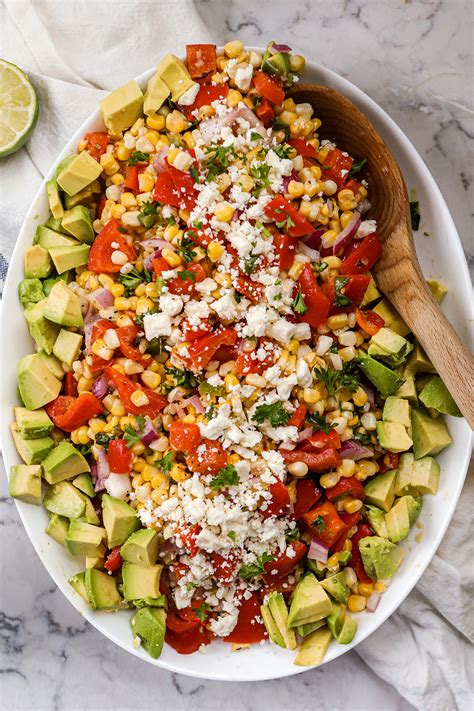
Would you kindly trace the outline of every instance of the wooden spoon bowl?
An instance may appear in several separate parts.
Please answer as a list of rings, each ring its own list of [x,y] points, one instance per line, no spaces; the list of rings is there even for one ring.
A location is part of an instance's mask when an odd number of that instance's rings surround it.
[[[474,380],[474,360],[440,309],[426,284],[417,259],[410,222],[408,194],[400,169],[387,146],[363,113],[347,98],[335,90],[315,84],[301,84],[293,87],[288,94],[298,103],[307,102],[314,108],[314,115],[323,122],[319,132],[320,138],[332,140],[341,148],[356,158],[367,158],[361,175],[369,182],[370,218],[377,220],[377,231],[383,243],[383,255],[374,268],[377,283],[419,340],[472,429],[474,429],[474,398],[472,387]]]

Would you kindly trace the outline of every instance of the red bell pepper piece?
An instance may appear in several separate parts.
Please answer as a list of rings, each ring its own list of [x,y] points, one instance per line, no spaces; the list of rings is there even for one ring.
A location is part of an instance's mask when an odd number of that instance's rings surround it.
[[[132,454],[125,440],[121,439],[115,439],[110,441],[107,456],[109,467],[111,472],[122,474],[129,473],[131,470],[132,458]]]
[[[83,392],[77,398],[73,397],[60,395],[54,400],[46,405],[45,408],[49,416],[57,427],[67,432],[71,432],[79,427],[88,423],[89,419],[103,413],[103,408],[99,399],[89,392]]]
[[[186,46],[186,65],[191,78],[195,79],[217,71],[217,61],[216,46],[213,44],[190,44]]]
[[[125,179],[123,184],[126,189],[135,193],[139,193],[139,185],[138,178],[141,173],[145,170],[148,164],[146,163],[138,163],[132,167],[131,165],[127,166],[126,172]]]
[[[205,627],[197,627],[188,632],[182,633],[176,633],[167,627],[165,635],[165,640],[174,650],[180,654],[191,654],[197,652],[202,645],[208,645],[212,640],[212,635]]]
[[[186,458],[186,463],[191,471],[214,476],[223,468],[227,466],[228,456],[222,445],[219,441],[215,440],[204,439],[199,446],[199,452],[195,451],[191,452]]]
[[[296,485],[296,500],[294,504],[294,515],[297,520],[307,513],[321,497],[322,493],[313,480],[305,478],[297,480]]]
[[[178,534],[182,541],[184,547],[189,553],[190,557],[194,557],[199,551],[199,548],[196,542],[196,539],[199,534],[201,530],[201,526],[199,524],[189,525],[186,524],[180,527]]]
[[[190,173],[179,170],[165,160],[167,170],[173,182],[178,201],[178,206],[183,206],[188,209],[192,209],[194,207],[198,193],[195,186],[195,181],[193,177]]]
[[[184,452],[191,452],[197,448],[201,441],[201,435],[198,425],[191,423],[187,423],[176,421],[170,424],[169,437],[170,445],[174,450]]]
[[[364,330],[368,334],[372,336],[374,335],[384,326],[385,322],[377,313],[369,309],[363,309],[355,308],[356,321],[360,328]]]
[[[338,483],[333,487],[326,489],[326,496],[331,502],[346,496],[364,501],[365,499],[365,491],[361,483],[353,477],[347,478],[341,477]]]
[[[382,245],[378,234],[375,232],[366,236],[361,242],[348,256],[343,259],[341,269],[344,274],[362,274],[369,271],[382,255]]]
[[[280,516],[290,511],[290,498],[288,490],[281,480],[268,486],[268,490],[272,497],[270,501],[265,500],[265,504],[260,508],[260,512],[263,518],[268,518],[271,516]]]
[[[336,148],[329,151],[329,152],[324,160],[322,168],[323,179],[328,180],[333,180],[340,187],[348,178],[352,166],[353,160],[349,155],[345,154],[339,149]]]
[[[299,315],[300,320],[309,324],[314,328],[321,326],[326,322],[328,315],[330,306],[330,302],[328,298],[324,293],[318,283],[313,270],[310,264],[306,263],[298,279],[298,283],[307,311],[303,314]]]
[[[105,153],[108,143],[109,137],[107,132],[89,132],[85,134],[84,139],[87,143],[85,149],[91,156],[93,158],[98,161],[101,155]]]
[[[290,418],[288,422],[288,426],[294,426],[300,429],[304,423],[306,419],[307,411],[306,407],[300,404],[293,413]]]
[[[254,302],[258,302],[261,298],[263,291],[263,285],[259,283],[252,280],[248,277],[240,275],[237,279],[236,286],[236,290],[244,296]]]
[[[115,273],[120,271],[121,266],[113,262],[111,258],[114,251],[119,250],[126,254],[128,261],[133,261],[136,256],[134,248],[128,243],[123,232],[123,229],[119,220],[112,218],[95,238],[90,250],[88,262],[88,269],[96,273]]]
[[[338,193],[343,189],[351,190],[354,194],[354,196],[358,193],[361,187],[361,183],[354,179],[355,178],[351,178],[339,188],[337,192]]]
[[[344,523],[345,528],[331,547],[331,554],[337,552],[341,551],[346,540],[349,532],[354,526],[358,524],[362,517],[361,511],[358,511],[352,514],[342,513],[339,514]]]
[[[216,86],[209,84],[202,85],[192,105],[186,107],[182,107],[182,111],[189,120],[194,119],[194,112],[202,107],[202,106],[209,105],[214,101],[223,99],[227,97],[229,89],[228,83]]]
[[[281,105],[285,98],[285,93],[284,91],[277,81],[264,72],[256,72],[253,78],[253,81],[255,88],[260,95],[265,98],[273,104]]]
[[[115,328],[120,342],[119,348],[123,356],[147,366],[150,361],[150,356],[147,354],[141,354],[138,348],[132,345],[136,340],[139,332],[139,327],[135,324],[130,324],[132,325]],[[108,327],[111,327],[110,322]]]
[[[274,118],[275,114],[271,105],[270,101],[266,98],[262,98],[261,102],[255,109],[255,113],[258,119],[267,127],[269,126],[272,119]]]
[[[218,581],[224,583],[230,583],[234,577],[237,564],[235,557],[231,554],[230,554],[225,557],[217,552],[213,552],[211,555],[211,561],[214,569],[213,574],[213,578]]]
[[[330,315],[340,313],[353,311],[354,307],[361,304],[370,281],[370,277],[364,274],[350,275],[342,274],[336,277],[332,277],[324,286],[324,291],[330,302]],[[338,305],[338,301],[342,297],[350,301],[350,304]]]
[[[115,546],[108,555],[104,565],[107,571],[111,573],[115,572],[121,568],[123,561],[120,552],[121,546]]]
[[[363,565],[359,547],[359,541],[363,538],[374,535],[372,529],[366,524],[361,524],[354,535],[351,539],[352,545],[351,556],[351,566],[355,571],[359,582],[366,583],[372,583],[373,579],[369,576],[367,574]]]
[[[269,218],[275,221],[278,228],[283,230],[287,234],[293,237],[299,237],[310,234],[314,231],[314,227],[310,224],[292,204],[281,195],[277,195],[265,206],[264,211]]]
[[[314,147],[304,139],[298,138],[291,138],[286,142],[290,145],[295,148],[298,154],[304,157],[312,158],[316,159],[316,151]]]
[[[112,381],[126,410],[131,414],[148,416],[153,419],[167,404],[167,399],[163,396],[156,393],[152,389],[142,387],[122,373],[110,366],[106,366],[105,373],[108,379]],[[148,397],[148,404],[139,406],[135,405],[131,399],[132,394],[138,390],[142,392]]]
[[[242,352],[236,357],[235,372],[239,375],[246,375],[253,373],[261,375],[263,372],[274,364],[275,357],[273,349],[267,351],[265,347],[265,343],[272,343],[269,339],[262,338],[254,350],[250,352]],[[257,354],[261,355],[262,349],[269,354],[263,358],[257,357]]]
[[[77,386],[77,382],[74,377],[73,370],[66,373],[63,383],[64,389],[64,395],[72,397],[77,397],[78,393]]]
[[[173,180],[168,172],[161,172],[155,183],[154,192],[153,194],[154,200],[166,205],[178,208],[180,205],[180,197],[176,190]]]
[[[238,338],[236,332],[233,328],[220,327],[215,331],[192,342],[187,349],[187,354],[180,353],[180,358],[187,366],[193,370],[199,370],[206,367],[211,360],[218,349],[224,345],[233,346]]]
[[[297,238],[286,234],[279,234],[279,233],[274,236],[273,241],[276,249],[277,261],[278,266],[281,271],[290,269],[293,263],[296,251],[296,247],[298,240]]]
[[[303,449],[306,451],[311,451],[315,449],[319,451],[324,448],[331,447],[337,450],[341,447],[341,443],[339,435],[333,427],[328,434],[322,431],[317,431],[306,440],[303,442]]]
[[[193,325],[187,320],[183,320],[180,325],[183,335],[184,341],[192,341],[200,338],[211,333],[213,328],[211,322],[206,319],[200,321],[199,325]]]
[[[169,292],[173,294],[183,295],[187,295],[193,298],[197,295],[196,284],[202,281],[206,278],[207,274],[203,266],[199,263],[193,263],[195,264],[185,265],[184,269],[179,271],[176,277],[166,282]],[[187,278],[183,278],[179,275],[182,274]],[[190,274],[183,274],[184,272],[190,272]],[[170,268],[168,264],[168,271]]]
[[[288,450],[280,449],[280,452],[287,465],[298,461],[302,461],[307,465],[310,471],[318,473],[326,471],[332,468],[336,468],[341,464],[342,459],[338,451],[333,448],[328,448],[320,452],[313,451],[295,450],[290,451]]]
[[[300,562],[306,555],[308,548],[306,544],[302,541],[292,541],[288,547],[293,549],[294,555],[292,558],[287,553],[281,554],[265,565],[265,573],[263,578],[266,583],[271,583],[276,579],[280,579],[287,576]]]
[[[247,598],[243,596],[240,601],[239,613],[237,623],[233,631],[226,637],[222,641],[239,644],[249,644],[256,643],[269,637],[265,627],[261,621],[261,617],[259,601],[254,593],[251,593],[250,597]]]
[[[329,547],[336,541],[344,528],[344,523],[338,514],[333,504],[329,502],[325,502],[312,509],[302,517],[307,528],[313,537],[321,541]]]
[[[155,273],[156,277],[160,277],[163,271],[170,271],[170,266],[163,257],[155,257],[152,262],[153,269]]]
[[[186,633],[192,631],[201,625],[201,621],[190,605],[190,607],[179,610],[171,609],[173,608],[168,609],[166,621],[166,627],[173,632],[180,634]]]

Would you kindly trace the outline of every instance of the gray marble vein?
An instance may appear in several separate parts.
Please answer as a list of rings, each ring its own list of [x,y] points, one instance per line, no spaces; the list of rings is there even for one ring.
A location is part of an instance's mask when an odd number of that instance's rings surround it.
[[[6,490],[6,480],[2,471],[0,478],[0,563],[2,584],[0,590],[0,708],[11,711],[121,711],[163,709],[214,711],[255,711],[261,708],[345,711],[403,711],[412,708],[396,691],[379,678],[352,652],[321,669],[284,680],[247,684],[225,684],[188,678],[145,665],[104,639],[82,619],[56,588],[34,552]],[[290,43],[293,48],[347,77],[380,103],[405,131],[430,168],[449,205],[470,262],[474,265],[474,248],[471,235],[473,196],[473,122],[471,8],[470,0],[283,0],[232,0],[197,0],[197,9],[219,44],[236,35],[247,44],[262,44],[273,38]]]

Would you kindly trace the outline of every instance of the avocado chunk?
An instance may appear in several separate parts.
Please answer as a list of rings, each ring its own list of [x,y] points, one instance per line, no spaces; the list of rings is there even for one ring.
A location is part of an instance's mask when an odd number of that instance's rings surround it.
[[[412,486],[421,494],[429,494],[436,495],[439,486],[440,470],[440,466],[438,462],[431,457],[424,457],[414,461],[413,465],[411,481]]]
[[[37,226],[35,237],[36,242],[42,247],[48,251],[52,248],[57,247],[70,247],[78,244],[77,240],[74,239],[44,226]]]
[[[371,527],[375,533],[379,536],[383,537],[387,537],[387,530],[385,522],[385,516],[384,512],[380,509],[374,506],[370,505],[366,505],[366,511],[368,520]]]
[[[82,327],[83,321],[79,297],[60,279],[53,287],[47,299],[44,309],[44,316],[49,320],[63,326],[77,328]]]
[[[428,408],[433,408],[439,412],[457,417],[462,417],[462,414],[448,390],[439,376],[431,379],[424,387],[420,393],[419,398],[423,405]]]
[[[337,638],[342,628],[343,623],[346,613],[346,606],[340,603],[332,602],[332,611],[330,615],[326,618],[327,625],[333,637]]]
[[[79,451],[68,441],[62,441],[52,450],[43,462],[45,480],[50,484],[54,484],[72,478],[81,473],[90,471],[89,464]]]
[[[195,82],[191,78],[185,65],[179,58],[171,54],[167,54],[161,59],[156,68],[156,73],[163,81],[171,92],[171,100],[176,103],[180,97],[193,86]]]
[[[41,487],[41,483],[42,469],[40,465],[13,465],[10,470],[9,489],[10,496],[18,499],[26,503],[40,505],[42,496]]]
[[[21,437],[24,439],[34,439],[44,437],[50,434],[53,428],[53,424],[49,417],[44,409],[31,411],[21,407],[15,407],[14,410],[17,427]]]
[[[48,369],[56,378],[61,380],[65,374],[60,361],[52,354],[47,354],[44,350],[40,350],[37,354],[38,357]],[[55,326],[56,329],[59,328]]]
[[[107,550],[104,544],[100,544],[95,552],[94,556],[86,556],[85,562],[86,564],[86,569],[101,569],[104,567],[106,550]]]
[[[366,484],[364,488],[366,496],[366,503],[371,504],[381,509],[385,512],[389,511],[393,503],[395,497],[394,492],[397,470],[390,470],[370,479]]]
[[[111,92],[107,97],[99,102],[103,118],[104,123],[111,133],[115,135],[119,134],[132,126],[142,113],[143,103],[143,94],[139,86],[135,80],[132,80]]]
[[[118,592],[115,579],[111,576],[95,569],[89,569],[85,571],[84,580],[84,586],[87,593],[88,600],[91,606],[95,610],[105,610],[114,609],[121,605],[122,599]]]
[[[431,292],[437,303],[441,303],[448,292],[448,288],[444,284],[437,280],[425,280]]]
[[[86,473],[82,473],[75,478],[72,482],[73,485],[87,496],[91,498],[95,496],[95,491],[91,476],[90,474]]]
[[[399,397],[389,396],[384,403],[383,416],[384,421],[400,423],[408,429],[411,427],[410,406],[408,401]]]
[[[336,641],[340,644],[350,644],[353,640],[357,632],[358,624],[355,619],[350,616],[346,614],[343,621],[342,627],[339,633],[336,638]]]
[[[93,525],[100,525],[100,520],[89,497],[81,492],[81,494],[85,501],[85,508],[83,514],[79,518],[79,520]]]
[[[411,375],[415,375],[420,372],[425,373],[436,373],[435,369],[428,357],[417,341],[410,356],[403,372],[404,377]]]
[[[53,217],[57,219],[61,219],[64,213],[64,210],[61,199],[56,181],[54,179],[46,182],[46,189],[49,206]]]
[[[83,336],[79,334],[71,332],[65,329],[61,329],[53,347],[53,354],[61,361],[69,366],[76,360],[80,352]]]
[[[44,278],[48,277],[52,270],[52,264],[50,256],[44,248],[37,244],[27,249],[24,255],[24,264],[25,276],[28,278]]]
[[[51,290],[56,283],[60,280],[67,284],[74,280],[75,276],[75,270],[71,269],[60,274],[54,275],[47,279],[43,281],[43,289],[45,296],[49,296]]]
[[[320,583],[321,585],[329,595],[339,602],[345,605],[347,604],[349,592],[348,588],[345,583],[343,573],[340,572],[336,574],[324,579]]]
[[[388,451],[397,453],[406,451],[412,447],[413,442],[407,432],[406,428],[399,422],[391,422],[379,421],[377,424],[377,435],[380,445]]]
[[[420,409],[413,408],[411,417],[412,425],[413,450],[415,458],[419,459],[428,455],[432,455],[437,454],[446,448],[452,441],[444,422],[440,418],[434,419]]]
[[[156,598],[160,596],[159,587],[160,577],[163,565],[156,565],[148,567],[139,566],[125,561],[122,566],[123,588],[123,593],[126,600],[130,601],[147,597]]]
[[[302,666],[308,666],[319,665],[323,660],[332,639],[332,634],[326,625],[316,630],[306,637],[301,644],[294,662],[295,665]]]
[[[67,247],[52,247],[49,252],[55,267],[59,275],[67,271],[87,264],[90,250],[89,246],[85,244],[79,244]]]
[[[65,208],[68,210],[78,205],[88,205],[92,202],[94,195],[101,192],[102,188],[99,180],[95,180],[73,196],[65,195],[64,200]]]
[[[381,294],[377,287],[373,277],[370,273],[370,281],[368,286],[364,294],[363,301],[362,299],[361,306],[363,307],[368,305],[380,298]]]
[[[318,621],[297,626],[296,631],[300,637],[305,637],[315,630],[320,628],[326,625],[326,619],[324,618]]]
[[[388,540],[388,539],[376,536],[371,536],[363,538],[359,542],[359,550],[361,554],[363,564],[367,575],[373,579],[380,580],[385,580],[393,577],[403,559],[404,555],[403,549]]]
[[[123,560],[138,565],[145,567],[153,566],[156,562],[158,555],[158,549],[159,545],[158,536],[156,532],[150,529],[141,529],[131,534],[122,546],[120,552]]]
[[[417,391],[415,383],[414,377],[410,375],[405,376],[405,381],[399,389],[395,392],[395,396],[399,398],[404,398],[411,402],[416,404],[418,400]]]
[[[288,619],[288,627],[293,627],[315,621],[328,616],[332,611],[331,601],[326,592],[312,573],[307,573],[298,584],[295,590],[291,603]]]
[[[404,539],[409,535],[410,525],[408,510],[408,504],[407,502],[408,496],[404,496],[396,501],[388,513],[385,514],[385,520],[388,539],[392,542],[396,543]]]
[[[62,220],[62,226],[64,230],[78,239],[82,243],[90,244],[93,242],[95,234],[93,229],[91,217],[89,210],[84,205],[77,205],[66,211]]]
[[[412,488],[411,484],[412,480],[414,457],[413,453],[405,453],[400,456],[395,486],[395,496],[401,496],[410,492]]]
[[[169,88],[156,72],[148,82],[144,98],[143,111],[148,116],[158,111],[170,94]]]
[[[138,610],[131,620],[131,625],[133,634],[140,639],[143,647],[153,659],[157,659],[161,654],[164,641],[166,626],[166,613],[163,609],[157,608],[144,607]]]
[[[396,309],[392,306],[388,300],[384,298],[373,308],[374,312],[382,318],[385,322],[385,326],[396,332],[401,336],[405,336],[410,333],[410,329],[401,317]]]
[[[18,293],[20,301],[23,305],[36,303],[44,299],[45,297],[43,290],[42,283],[38,278],[24,278],[18,286]]]
[[[269,598],[268,605],[271,614],[277,626],[286,648],[292,650],[296,648],[296,638],[294,630],[288,628],[288,611],[285,600],[282,594],[278,592],[272,592]]]
[[[63,481],[48,488],[43,503],[46,509],[53,514],[57,514],[68,519],[77,519],[81,517],[85,510],[85,499],[81,494],[70,482]]]
[[[51,437],[43,437],[35,439],[23,439],[19,433],[16,424],[11,423],[10,427],[16,449],[26,465],[38,464],[38,463],[42,462],[54,445],[54,443]]]
[[[75,574],[69,579],[69,583],[78,594],[82,597],[84,601],[90,604],[89,598],[85,586],[85,571]]]
[[[76,520],[72,520],[67,533],[65,541],[65,546],[69,553],[74,556],[94,556],[105,535],[105,530],[101,527],[92,525],[88,523]]]
[[[108,547],[112,548],[118,545],[122,545],[133,532],[140,528],[140,522],[134,509],[122,500],[104,494],[102,498],[103,514],[103,520],[107,533],[108,543]]]
[[[358,364],[366,376],[378,390],[383,398],[385,398],[395,393],[403,384],[404,380],[392,370],[369,356],[358,356]]]
[[[40,301],[26,308],[24,314],[30,334],[38,346],[50,355],[59,332],[59,327],[45,318],[45,310],[47,299],[45,298]]]
[[[264,59],[262,63],[262,71],[273,76],[287,76],[290,72],[290,65],[289,54],[278,52]]]
[[[398,367],[403,363],[408,355],[413,349],[413,345],[403,337],[386,327],[382,327],[376,334],[372,336],[368,350],[368,355],[382,360],[392,367]]]
[[[59,174],[57,177],[57,182],[60,188],[71,197],[77,193],[99,177],[103,170],[101,165],[84,150],[73,158]]]
[[[262,618],[270,639],[273,643],[283,648],[287,648],[277,625],[269,609],[268,605],[261,605],[260,609]]]
[[[57,232],[61,232],[61,220],[60,218],[56,218],[52,215],[50,215],[44,224],[44,226],[48,228]],[[32,242],[35,243],[35,241]]]
[[[56,514],[52,514],[50,518],[47,526],[45,532],[54,539],[54,540],[64,546],[66,536],[69,528],[70,523],[69,519],[63,516]]]

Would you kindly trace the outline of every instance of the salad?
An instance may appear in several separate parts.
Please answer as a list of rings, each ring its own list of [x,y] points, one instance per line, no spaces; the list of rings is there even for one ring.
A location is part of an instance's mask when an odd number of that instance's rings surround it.
[[[370,217],[370,187],[364,178],[364,156],[353,156],[318,135],[321,123],[313,106],[293,101],[291,91],[306,63],[286,46],[271,42],[263,55],[233,39],[219,54],[214,45],[187,45],[185,62],[170,54],[159,62],[145,92],[132,80],[100,102],[104,129],[85,134],[75,153],[63,159],[46,188],[51,213],[25,253],[25,277],[18,287],[26,323],[37,348],[18,362],[19,404],[10,430],[23,463],[11,467],[10,494],[22,501],[44,506],[49,516],[46,532],[79,561],[70,585],[95,611],[131,611],[131,634],[154,659],[160,656],[164,642],[181,654],[194,653],[219,638],[236,650],[267,641],[296,652],[295,665],[319,664],[332,640],[348,645],[357,633],[357,613],[373,613],[404,557],[401,545],[420,514],[423,495],[436,495],[441,470],[435,458],[451,441],[441,413],[460,416],[453,400],[403,320],[379,291],[370,271],[383,252],[376,225]],[[433,292],[441,300],[445,287],[432,281]]]

